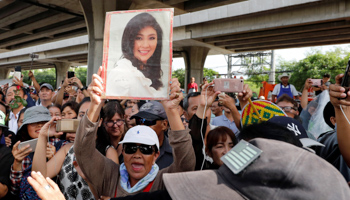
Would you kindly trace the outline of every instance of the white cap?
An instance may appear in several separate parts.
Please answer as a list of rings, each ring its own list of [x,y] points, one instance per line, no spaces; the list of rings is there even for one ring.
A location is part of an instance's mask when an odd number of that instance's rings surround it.
[[[159,141],[156,132],[151,128],[147,126],[143,125],[139,125],[134,127],[133,127],[128,130],[125,135],[124,138],[119,144],[128,143],[136,143],[150,145],[156,145],[158,150],[159,150]]]

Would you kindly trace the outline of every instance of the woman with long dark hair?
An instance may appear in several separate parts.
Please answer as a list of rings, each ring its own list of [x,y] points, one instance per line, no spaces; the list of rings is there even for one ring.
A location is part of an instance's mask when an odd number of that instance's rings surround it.
[[[112,70],[108,74],[107,83],[107,93],[111,92],[116,94],[119,96],[127,96],[136,97],[147,96],[151,97],[158,96],[162,93],[163,84],[161,80],[163,73],[161,67],[162,41],[163,37],[163,32],[160,26],[154,17],[148,13],[141,13],[132,18],[127,24],[124,30],[122,38],[122,58],[117,62]]]

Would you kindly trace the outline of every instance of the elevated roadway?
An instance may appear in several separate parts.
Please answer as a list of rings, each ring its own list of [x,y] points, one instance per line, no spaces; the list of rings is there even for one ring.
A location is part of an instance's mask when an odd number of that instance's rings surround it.
[[[88,78],[102,62],[102,49],[104,12],[114,8],[135,9],[165,7],[175,7],[174,28],[174,56],[181,56],[185,58],[187,77],[195,76],[197,80],[201,80],[203,67],[205,59],[208,54],[230,54],[240,52],[255,51],[335,44],[349,43],[350,36],[348,32],[350,28],[350,0],[258,0],[238,1],[211,1],[211,4],[206,4],[201,1],[165,0],[161,1],[102,1],[98,5],[95,1],[81,0],[79,6],[79,1],[69,1],[59,4],[54,12],[49,8],[41,6],[40,16],[50,15],[49,18],[56,20],[55,25],[39,26],[44,24],[46,18],[40,18],[39,22],[31,21],[34,25],[26,24],[19,20],[16,27],[8,21],[5,27],[0,23],[0,52],[0,71],[3,67],[3,72],[19,64],[27,68],[30,62],[29,53],[38,53],[39,57],[35,62],[35,67],[44,67],[78,65],[88,65]],[[30,4],[30,6],[13,11],[12,15],[30,8],[37,5]],[[14,3],[21,5],[29,1],[13,1],[9,6]],[[37,1],[43,4],[49,1]],[[100,6],[97,12],[95,6]],[[0,22],[5,21],[0,16]],[[66,25],[62,22],[71,22]],[[27,29],[29,26],[36,29]],[[21,27],[18,23],[22,23]]]

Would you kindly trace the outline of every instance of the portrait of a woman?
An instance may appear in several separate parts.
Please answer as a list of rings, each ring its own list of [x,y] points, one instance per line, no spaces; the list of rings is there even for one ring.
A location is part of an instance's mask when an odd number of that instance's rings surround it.
[[[118,61],[114,63],[112,70],[107,71],[107,78],[106,93],[120,96],[125,97],[135,97],[140,98],[144,97],[148,98],[163,97],[167,97],[167,87],[168,83],[162,82],[163,71],[161,64],[163,44],[163,31],[161,27],[154,16],[146,12],[142,13],[137,13],[126,25],[121,38],[121,47],[122,55]],[[111,38],[113,33],[110,33]]]

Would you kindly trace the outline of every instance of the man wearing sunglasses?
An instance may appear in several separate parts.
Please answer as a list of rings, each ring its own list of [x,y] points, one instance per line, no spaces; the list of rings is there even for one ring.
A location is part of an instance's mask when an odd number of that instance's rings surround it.
[[[156,133],[158,137],[159,143],[159,156],[156,161],[156,162],[160,169],[170,166],[173,162],[172,148],[169,143],[169,140],[165,133],[168,129],[168,123],[166,114],[164,108],[161,103],[155,101],[151,101],[146,103],[141,106],[139,112],[130,118],[136,120],[136,125],[144,125],[149,127],[153,129]]]

